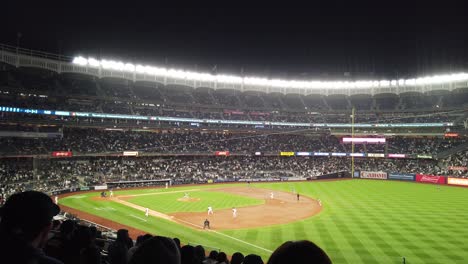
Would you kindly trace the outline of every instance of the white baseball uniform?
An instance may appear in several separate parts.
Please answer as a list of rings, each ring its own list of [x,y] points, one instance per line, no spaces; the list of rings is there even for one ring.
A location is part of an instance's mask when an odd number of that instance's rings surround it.
[[[55,203],[58,204],[58,196],[55,196]]]
[[[113,197],[113,192],[114,191],[110,190],[110,197]]]
[[[147,207],[145,210],[145,216],[148,217],[149,215],[149,210]]]
[[[272,191],[270,194],[270,199],[274,199],[274,193]]]
[[[213,210],[211,206],[208,207],[208,213],[207,211],[208,215],[210,214],[213,214]]]
[[[235,208],[232,209],[233,217],[236,218],[237,216],[237,209]]]

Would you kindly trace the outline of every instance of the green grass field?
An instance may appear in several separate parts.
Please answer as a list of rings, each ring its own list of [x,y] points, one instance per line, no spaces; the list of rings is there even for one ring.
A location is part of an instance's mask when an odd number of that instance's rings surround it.
[[[158,235],[181,238],[182,243],[200,244],[220,249],[229,254],[239,251],[245,253],[255,253],[261,255],[265,262],[272,251],[284,241],[306,239],[313,241],[323,248],[331,257],[334,263],[401,263],[404,255],[407,264],[420,263],[468,263],[468,230],[465,226],[468,218],[468,189],[453,187],[404,182],[371,180],[346,180],[344,181],[330,181],[251,184],[255,187],[289,191],[293,188],[303,195],[321,199],[323,204],[322,212],[308,219],[288,224],[261,228],[249,229],[227,230],[217,233],[196,230],[151,216],[147,222],[141,221],[142,212],[111,201],[97,202],[89,198],[99,193],[79,194],[61,199],[60,203],[87,212]],[[207,188],[219,187],[219,185],[203,185],[171,188],[167,190],[163,189],[155,189],[116,191],[115,195],[137,194],[199,189],[189,193],[191,197],[201,198],[198,202],[179,202],[176,198],[181,198],[183,193],[159,195],[150,195],[131,198],[130,202],[166,213],[181,211],[204,211],[209,204],[218,209],[259,204],[264,201],[217,192],[205,192]]]

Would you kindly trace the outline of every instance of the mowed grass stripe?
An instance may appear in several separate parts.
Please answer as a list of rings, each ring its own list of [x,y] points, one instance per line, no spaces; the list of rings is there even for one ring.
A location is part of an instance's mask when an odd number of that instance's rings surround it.
[[[276,183],[261,184],[252,182],[251,188],[257,187],[285,191],[290,191],[294,189],[302,195],[321,199],[324,207],[320,214],[309,219],[289,224],[255,229],[227,230],[223,233],[265,248],[273,249],[286,240],[307,239],[314,241],[325,249],[335,263],[401,263],[404,255],[408,263],[461,263],[468,259],[468,230],[464,228],[468,214],[466,207],[468,199],[468,189],[412,183],[392,181],[364,180],[346,180],[344,181]],[[130,217],[112,212],[93,210],[93,206],[106,206],[110,204],[101,202],[97,204],[89,199],[71,199],[63,198],[63,203],[74,203],[72,207],[88,210],[93,213],[142,229],[157,230],[160,234],[181,238],[183,242],[191,242],[209,245],[218,245],[229,254],[239,251],[246,253],[256,253],[267,259],[270,254],[219,235],[208,232],[201,232],[159,219],[152,219],[148,224]],[[158,204],[164,202],[166,207],[177,208],[181,205],[177,202],[158,200]],[[229,208],[232,204],[219,196],[220,205]],[[219,188],[219,186],[196,186],[202,193],[208,188]],[[150,193],[156,190],[137,190],[133,193]],[[194,185],[180,188],[181,189],[193,189]],[[132,195],[132,190],[122,192]],[[206,210],[205,206],[200,206],[200,211]],[[247,186],[244,184],[236,184],[235,186]],[[175,190],[179,188],[169,188],[168,191]],[[283,241],[274,238],[281,236]],[[159,193],[165,189],[157,189]]]

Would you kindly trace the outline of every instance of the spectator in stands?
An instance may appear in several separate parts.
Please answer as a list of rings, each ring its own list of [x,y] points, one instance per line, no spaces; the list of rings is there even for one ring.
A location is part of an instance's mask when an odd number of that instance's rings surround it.
[[[78,228],[77,236],[80,243],[80,255],[79,259],[80,264],[101,264],[101,249],[96,245],[95,241],[96,237],[96,233],[89,227],[83,227]]]
[[[204,261],[206,257],[205,253],[205,249],[201,245],[197,245],[195,248],[195,256],[197,260],[197,264],[198,262],[199,264],[203,262]]]
[[[244,255],[242,253],[238,252],[237,252],[233,254],[231,258],[231,264],[242,264],[242,263],[244,260]]]
[[[322,249],[312,242],[304,240],[302,241],[295,241],[297,242],[289,241],[284,243],[274,251],[267,263],[268,264],[278,264],[297,263],[301,263],[305,262],[307,263],[328,264],[332,263],[330,259],[326,253]]]
[[[194,247],[189,245],[185,245],[180,249],[181,261],[182,264],[198,264],[197,259],[195,253],[195,249]]]
[[[212,250],[209,254],[209,255],[205,260],[204,262],[203,260],[203,264],[216,264],[216,260],[218,255],[218,252],[214,250]]]
[[[261,257],[257,255],[253,254],[249,254],[251,255],[247,255],[244,259],[243,264],[264,264],[264,263]],[[291,263],[293,263],[292,261]],[[301,263],[300,261],[299,263]]]
[[[229,259],[228,261],[226,253],[222,252],[220,252],[217,257],[217,264],[229,264]]]
[[[75,240],[74,242],[73,237],[76,227],[75,221],[69,220],[65,220],[60,226],[60,233],[55,234],[52,238],[50,238],[45,247],[44,250],[47,255],[59,259],[65,263],[69,263],[76,259],[76,254],[73,253],[77,251],[74,250],[75,246]]]
[[[63,262],[53,258],[46,256],[42,249],[46,243],[52,224],[53,216],[57,215],[60,211],[59,207],[54,203],[50,197],[43,193],[34,191],[28,191],[15,194],[9,197],[5,204],[0,210],[0,261],[3,263],[30,263],[53,264],[59,264]]]
[[[134,253],[141,244],[147,240],[153,237],[151,236],[153,235],[147,234],[139,236],[138,235],[135,246],[131,247],[128,251],[127,254],[127,258],[129,262]]]
[[[165,237],[158,236],[154,236],[146,241],[136,250],[129,263],[130,264],[144,264],[149,263],[172,264],[181,264],[181,258],[179,250],[173,239]]]
[[[128,244],[129,237],[128,230],[124,229],[119,229],[117,232],[117,237],[116,241],[109,245],[109,260],[110,264],[126,264],[127,262],[127,254],[129,247],[129,242]]]
[[[173,238],[174,241],[179,249],[181,248],[181,246],[180,239],[176,238]]]

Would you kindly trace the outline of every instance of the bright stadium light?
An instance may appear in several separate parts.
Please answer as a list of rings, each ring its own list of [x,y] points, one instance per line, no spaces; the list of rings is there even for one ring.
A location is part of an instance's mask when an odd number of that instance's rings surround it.
[[[93,58],[88,58],[87,62],[90,66],[94,67],[98,67],[100,66],[100,62],[97,60]]]
[[[425,76],[417,78],[390,80],[367,80],[345,81],[304,80],[300,80],[268,79],[263,77],[253,76],[244,77],[231,75],[220,75],[203,72],[198,72],[186,71],[178,69],[167,69],[167,68],[128,63],[112,60],[98,60],[91,57],[87,58],[80,56],[76,56],[71,62],[79,66],[100,68],[107,70],[123,71],[131,73],[143,74],[178,79],[183,79],[189,81],[215,82],[228,84],[286,88],[301,89],[351,89],[374,88],[382,88],[402,86],[419,86],[457,82],[464,81],[468,81],[468,73],[457,73],[441,75]]]
[[[88,60],[81,56],[77,57],[76,56],[73,60],[73,63],[76,64],[80,65],[82,66],[87,65],[88,61]]]

